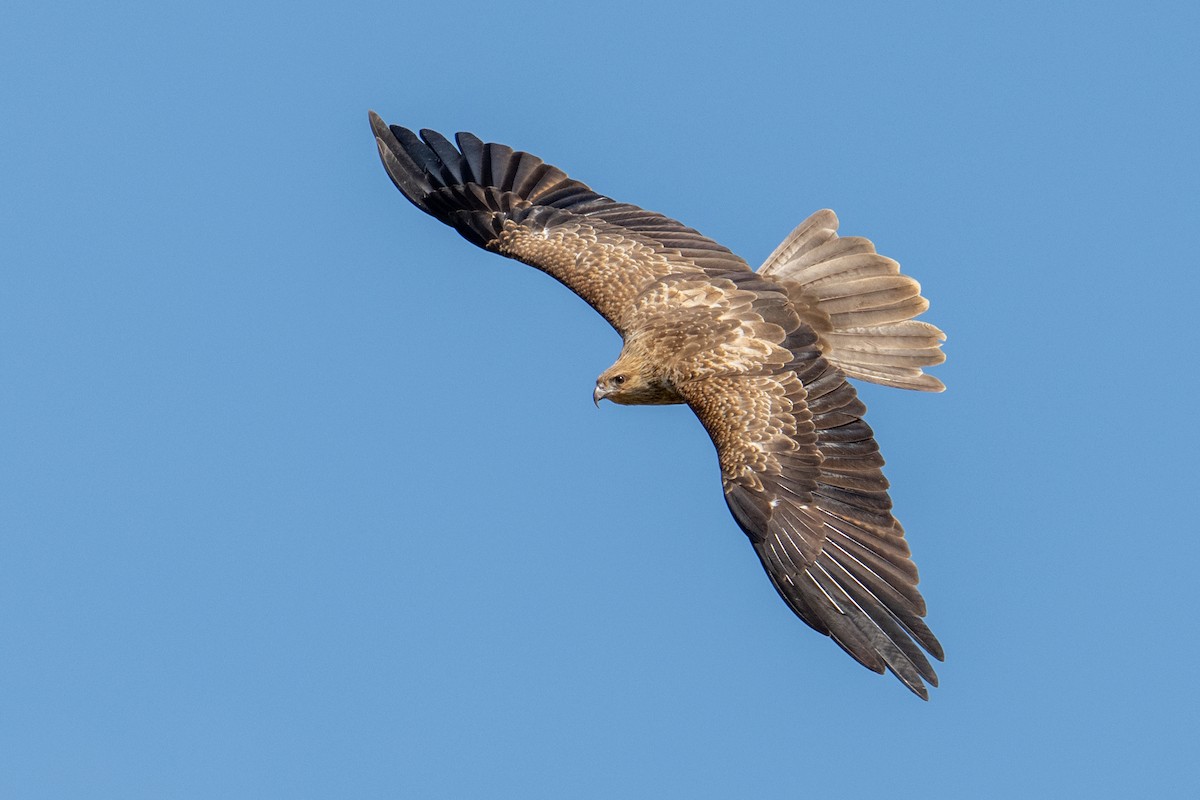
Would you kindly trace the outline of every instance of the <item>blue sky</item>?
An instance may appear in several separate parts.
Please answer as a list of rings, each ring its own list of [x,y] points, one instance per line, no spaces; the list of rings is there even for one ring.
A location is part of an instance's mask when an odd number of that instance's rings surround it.
[[[787,10],[684,3],[590,5],[210,3],[53,4],[17,0],[0,23],[0,376],[0,796],[25,798],[394,797],[1194,797],[1197,644],[1194,372],[1200,117],[1196,4],[795,4]],[[809,212],[834,207],[847,235],[866,235],[924,285],[932,320],[949,334],[942,396],[863,387],[946,660],[929,704],[858,666],[787,612],[725,509],[708,437],[685,408],[592,408],[593,379],[616,358],[620,340],[595,313],[544,274],[475,249],[403,200],[378,165],[366,109],[405,126],[467,131],[537,153],[603,193],[678,217],[757,264]]]

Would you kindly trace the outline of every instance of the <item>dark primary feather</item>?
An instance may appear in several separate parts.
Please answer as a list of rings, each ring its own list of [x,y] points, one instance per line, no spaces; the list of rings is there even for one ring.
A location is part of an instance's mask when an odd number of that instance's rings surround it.
[[[480,241],[475,229],[461,230],[461,218],[454,217],[452,212],[495,212],[502,209],[480,207],[466,194],[452,190],[467,184],[493,187],[501,194],[512,195],[505,203],[504,210],[530,205],[554,208],[619,229],[634,238],[704,268],[721,271],[750,269],[746,263],[726,248],[666,216],[603,196],[536,157],[501,145],[486,144],[470,133],[458,133],[459,150],[437,132],[422,129],[420,138],[404,127],[387,125],[372,112],[371,121],[383,162],[394,183],[415,205],[460,230],[472,243],[487,247],[489,240]],[[435,212],[426,201],[430,195],[448,190],[458,205],[443,204]]]
[[[452,143],[438,132],[389,126],[372,113],[371,122],[383,164],[395,185],[414,205],[454,228],[472,243],[530,264],[563,282],[609,320],[626,339],[621,358],[648,367],[674,387],[666,402],[688,402],[710,434],[718,452],[728,507],[753,545],[773,585],[795,614],[873,671],[891,670],[921,698],[938,679],[922,649],[940,660],[943,649],[923,621],[925,605],[901,525],[893,518],[881,458],[863,406],[835,355],[842,352],[855,375],[916,388],[941,386],[917,367],[937,362],[940,331],[906,317],[925,309],[918,287],[865,240],[837,237],[833,212],[819,212],[796,229],[757,273],[727,249],[671,218],[605,197],[534,156],[460,132]]]

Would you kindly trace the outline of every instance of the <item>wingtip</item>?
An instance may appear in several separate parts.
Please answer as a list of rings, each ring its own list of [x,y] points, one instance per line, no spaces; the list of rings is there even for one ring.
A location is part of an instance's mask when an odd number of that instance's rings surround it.
[[[377,113],[369,108],[368,113],[370,125],[377,138],[381,137],[385,133],[389,132],[388,126]]]
[[[393,183],[413,204],[427,213],[431,213],[424,199],[431,189],[426,171],[413,157],[399,137],[405,134],[406,130],[398,126],[394,129],[372,110],[368,110],[368,115],[381,161]]]
[[[930,669],[927,674],[921,674],[911,673],[906,669],[902,667],[898,669],[889,663],[888,670],[907,688],[914,694],[924,701],[929,701],[930,697],[929,687],[937,688],[939,682],[937,674]]]
[[[920,684],[917,686],[913,686],[905,682],[905,685],[917,696],[924,701],[928,702],[930,698],[928,689],[924,684]]]

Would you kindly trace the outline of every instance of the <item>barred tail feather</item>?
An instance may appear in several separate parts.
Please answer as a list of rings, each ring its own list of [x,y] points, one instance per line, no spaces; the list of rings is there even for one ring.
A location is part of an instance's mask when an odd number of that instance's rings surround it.
[[[877,253],[871,241],[860,237],[837,237],[838,219],[832,210],[824,209],[804,220],[779,246],[757,271],[779,281],[804,319],[818,331],[824,356],[849,376],[885,385],[924,391],[943,391],[942,381],[923,373],[923,368],[942,363],[946,359],[940,348],[946,336],[932,324],[912,319],[927,310],[929,303],[921,296],[918,282],[900,273],[899,263]]]

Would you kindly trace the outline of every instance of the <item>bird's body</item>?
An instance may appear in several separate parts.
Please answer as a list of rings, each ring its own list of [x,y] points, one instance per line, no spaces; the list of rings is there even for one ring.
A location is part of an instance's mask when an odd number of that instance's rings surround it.
[[[387,125],[370,115],[381,158],[394,183],[413,204],[455,228],[474,244],[529,264],[553,276],[593,306],[621,335],[625,343],[616,363],[598,377],[593,397],[630,405],[686,403],[693,409],[716,445],[727,505],[755,548],[775,588],[796,614],[873,671],[892,670],[914,693],[927,698],[925,684],[938,681],[921,648],[941,660],[942,648],[923,621],[925,606],[901,526],[893,517],[878,449],[848,375],[904,388],[939,391],[942,384],[920,368],[941,362],[941,331],[913,318],[928,307],[916,284],[864,239],[838,237],[833,212],[819,211],[795,229],[757,272],[729,250],[667,217],[604,197],[533,156],[459,133],[456,147],[439,134]]]

